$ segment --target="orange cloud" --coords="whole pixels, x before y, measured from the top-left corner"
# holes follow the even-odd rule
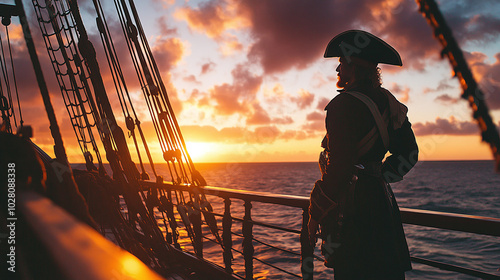
[[[273,118],[271,122],[274,124],[283,125],[293,124],[294,122],[294,121],[290,116],[286,116],[282,118]]]
[[[263,1],[211,0],[200,3],[197,7],[184,7],[176,12],[176,17],[186,21],[191,28],[204,33],[223,44],[222,48],[234,49],[226,44],[230,42],[240,50],[243,46],[227,38],[234,36],[227,32],[232,29],[244,29],[250,33],[252,40],[249,47],[248,61],[260,63],[266,74],[284,72],[292,68],[303,69],[322,57],[325,46],[333,36],[348,29],[366,29],[386,40],[400,52],[403,59],[404,67],[424,70],[429,59],[436,60],[439,56],[440,46],[434,38],[430,27],[419,12],[415,2],[400,0],[382,0],[370,1],[364,0],[350,1],[314,1],[305,3],[300,0],[288,0],[285,6],[281,1]],[[452,4],[441,7],[461,44],[472,40],[477,41],[491,40],[500,34],[500,19],[494,15],[478,15],[472,4]],[[398,71],[402,68],[392,67],[386,71]],[[321,85],[320,79],[317,85]]]
[[[190,28],[206,34],[213,38],[219,39],[224,37],[226,31],[230,29],[241,29],[249,25],[245,18],[239,15],[236,7],[237,3],[236,1],[209,1],[200,3],[198,7],[194,8],[186,6],[177,10],[174,15],[177,19],[184,20],[187,22]]]
[[[318,101],[316,108],[317,109],[323,111],[324,111],[325,107],[327,106],[331,99],[330,99],[323,97]]]
[[[271,120],[267,112],[262,108],[260,104],[256,102],[252,104],[252,113],[247,119],[246,124],[249,125],[261,125],[268,124],[272,121]]]
[[[316,135],[318,133],[322,134],[326,133],[325,122],[325,113],[320,113],[316,111],[311,113],[306,116],[306,121],[307,119],[308,123],[302,126],[302,129],[312,135]]]
[[[309,121],[317,121],[319,120],[324,121],[325,117],[325,115],[324,113],[322,114],[318,112],[313,112],[309,114],[308,114],[306,118]]]
[[[405,86],[404,87],[399,84],[395,83],[392,83],[391,86],[390,90],[393,94],[397,96],[398,100],[403,103],[407,103],[409,99],[409,95],[410,89],[409,87]]]
[[[299,96],[297,97],[292,97],[291,100],[292,102],[296,103],[299,108],[300,109],[304,109],[309,106],[311,105],[314,100],[314,95],[311,93],[303,89],[300,89],[299,92]]]
[[[231,115],[236,113],[247,114],[250,112],[250,108],[249,104],[251,104],[255,98],[257,92],[260,88],[262,83],[263,77],[251,73],[245,65],[240,64],[232,71],[233,81],[232,85],[225,83],[221,85],[217,85],[209,90],[210,100],[216,101],[215,108],[218,114],[225,115]]]
[[[219,48],[219,50],[223,55],[227,56],[236,53],[241,52],[244,48],[242,43],[240,43],[236,36],[231,35],[227,35],[220,39],[221,45]]]
[[[162,38],[157,42],[153,45],[152,50],[156,61],[161,71],[166,71],[170,70],[182,59],[183,55],[186,51],[186,47],[184,43],[182,43],[180,39],[176,38]]]
[[[252,130],[240,127],[227,127],[220,129],[218,129],[212,126],[205,126],[191,125],[189,126],[181,126],[181,130],[185,138],[195,142],[215,142],[233,144],[240,144],[244,143],[251,144],[255,144],[272,143],[279,140],[302,140],[313,137],[317,138],[320,133],[317,131],[311,131],[311,127],[306,130],[290,130],[282,131],[277,127],[272,125],[260,126]],[[324,131],[324,124],[322,129]]]
[[[201,4],[200,8],[196,9],[192,9],[188,7],[182,8],[176,11],[175,16],[176,18],[187,21],[190,27],[191,28],[200,32],[206,32],[206,34],[212,37],[219,37],[225,30],[227,16],[222,7],[213,2],[206,2]]]

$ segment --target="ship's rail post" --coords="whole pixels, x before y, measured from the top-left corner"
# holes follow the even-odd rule
[[[303,280],[312,280],[314,271],[314,247],[312,247],[309,241],[309,234],[308,230],[309,214],[308,207],[304,207],[302,215],[303,215],[302,223],[302,227],[300,235],[301,251],[301,271]]]
[[[253,232],[252,234],[253,225],[251,217],[251,211],[252,205],[250,200],[246,199],[244,201],[245,214],[243,220],[242,230],[243,236],[243,252],[245,263],[245,279],[249,280],[253,279],[253,264],[254,248],[252,238],[253,240]]]
[[[193,225],[194,236],[194,240],[195,244],[194,245],[197,249],[196,248],[196,253],[197,257],[202,258],[203,258],[203,244],[202,229],[202,225],[201,212],[195,209],[189,218]]]
[[[223,232],[222,236],[223,242],[223,258],[225,266],[225,270],[229,273],[233,273],[232,266],[232,236],[231,232],[232,222],[231,212],[230,209],[231,201],[228,197],[224,197],[224,211],[222,224],[223,228]]]

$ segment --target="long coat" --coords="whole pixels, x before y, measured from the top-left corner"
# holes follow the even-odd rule
[[[381,114],[387,110],[389,121],[387,129],[390,138],[388,149],[390,155],[383,161],[387,151],[379,134],[375,143],[364,155],[359,155],[359,142],[376,126],[373,115],[364,103],[347,92],[341,92],[326,106],[327,115],[326,119],[328,164],[322,178],[318,181],[311,195],[310,215],[320,222],[323,242],[322,251],[326,260],[325,265],[333,267],[336,280],[347,279],[404,279],[404,272],[411,269],[409,253],[401,221],[399,209],[391,189],[388,183],[399,181],[417,163],[418,149],[415,138],[406,114],[406,107],[397,101],[391,93],[382,88],[359,87],[348,90],[363,93],[375,102]],[[352,185],[357,163],[363,165],[365,169],[357,172],[357,181]],[[339,203],[338,207],[328,207],[329,202]],[[324,197],[322,202],[315,193],[320,192]],[[339,219],[339,212],[344,216]]]

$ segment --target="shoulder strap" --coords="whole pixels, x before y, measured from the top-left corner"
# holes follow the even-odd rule
[[[382,139],[384,146],[386,150],[389,148],[389,137],[387,129],[387,125],[381,115],[376,104],[375,105],[374,101],[367,96],[361,93],[354,91],[348,91],[347,93],[355,97],[364,103],[368,108],[372,114],[374,118],[377,127],[380,135]]]

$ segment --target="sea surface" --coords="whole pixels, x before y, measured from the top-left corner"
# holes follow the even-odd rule
[[[402,182],[391,184],[400,207],[473,215],[500,218],[500,174],[494,173],[494,163],[490,161],[431,161],[419,163],[407,174]],[[195,165],[210,186],[308,197],[315,181],[321,177],[317,163],[310,162],[302,163],[293,163],[199,163]],[[433,260],[500,275],[500,238],[413,225],[404,225],[406,236],[412,256]],[[288,252],[300,253],[299,235],[255,225],[253,231],[255,252],[254,257],[254,279],[299,279],[292,275],[300,275],[300,256]],[[300,230],[302,222],[302,209],[254,202],[251,209],[253,220],[286,228]],[[413,263],[413,270],[406,273],[406,279],[478,279],[453,272],[449,272],[421,264]],[[223,267],[221,247],[208,239],[214,239],[208,228],[204,228],[204,257]],[[242,252],[242,222],[232,221],[233,249]],[[322,260],[314,260],[314,279],[333,279],[333,271],[323,266]],[[244,213],[243,201],[236,199],[231,200],[231,213],[233,217],[243,218]],[[244,260],[241,254],[234,251],[233,270],[239,275],[244,276]],[[224,207],[223,200],[215,196],[207,196],[216,213],[223,213]],[[185,231],[180,229],[182,248],[192,251],[192,247]],[[166,166],[159,165],[159,173],[168,173]],[[288,274],[278,269],[265,265],[262,260],[292,274]],[[317,256],[321,256],[318,243],[314,252]],[[264,244],[286,249],[288,253]],[[216,217],[220,228],[222,228],[221,217]]]

